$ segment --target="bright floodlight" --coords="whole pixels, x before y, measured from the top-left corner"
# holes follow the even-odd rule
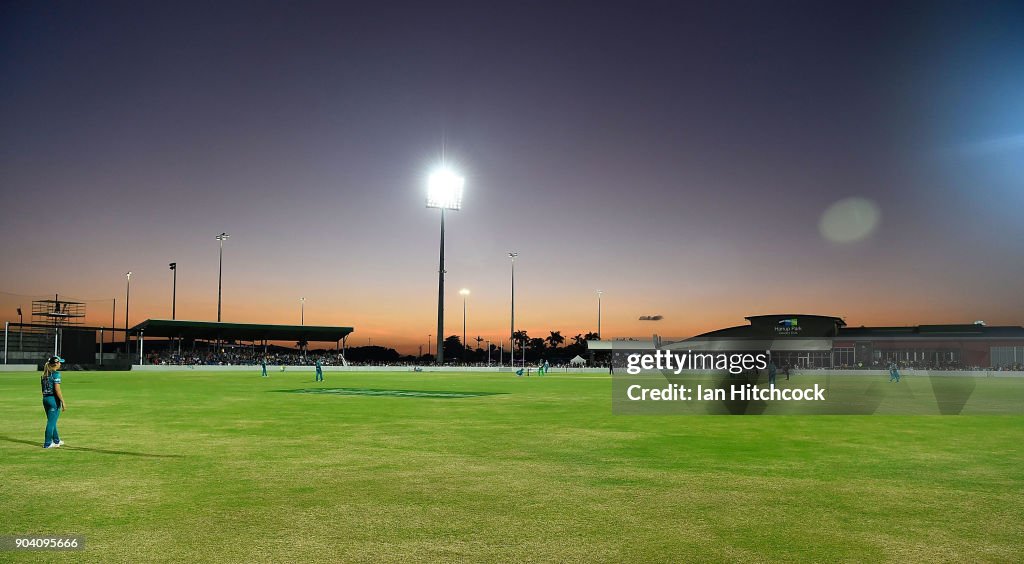
[[[427,208],[437,208],[455,210],[461,209],[462,197],[465,179],[448,168],[440,168],[431,174],[428,180],[428,193],[426,203]]]
[[[465,296],[469,295],[470,294],[470,290],[466,289],[461,289],[459,293],[460,295]]]

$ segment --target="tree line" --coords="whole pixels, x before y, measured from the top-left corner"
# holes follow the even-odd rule
[[[527,331],[520,330],[513,333],[516,361],[522,361],[524,349],[527,362],[536,362],[543,359],[555,364],[564,363],[578,355],[588,358],[587,340],[598,340],[598,335],[592,332],[576,334],[568,339],[559,331],[549,331],[547,337],[531,337]],[[470,346],[466,346],[458,335],[450,335],[443,340],[444,354],[447,363],[456,364],[478,364],[487,362],[489,352],[491,362],[497,364],[501,350],[497,343],[491,342],[488,352],[487,340],[480,336],[468,339]],[[368,346],[350,347],[346,349],[346,359],[351,362],[401,362],[430,364],[435,359],[434,351],[427,351],[422,356],[410,355],[402,355],[392,348],[374,345]],[[506,363],[511,352],[506,345],[503,352]],[[306,343],[296,343],[301,350]]]

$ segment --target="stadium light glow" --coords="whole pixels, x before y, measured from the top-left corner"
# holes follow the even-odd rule
[[[462,205],[462,198],[465,179],[447,167],[441,167],[432,172],[428,179],[426,204],[427,208],[435,208],[455,210],[460,210]]]

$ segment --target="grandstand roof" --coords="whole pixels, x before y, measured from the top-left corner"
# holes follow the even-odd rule
[[[146,337],[169,337],[204,340],[221,339],[227,340],[250,341],[268,340],[273,341],[296,341],[303,340],[317,342],[337,342],[355,330],[351,327],[319,326],[308,326],[232,323],[154,319],[149,319],[133,327],[128,331],[135,334],[141,333]]]
[[[770,322],[776,320],[781,317],[785,317],[803,319],[811,318],[829,321],[837,324],[841,327],[846,325],[845,321],[842,317],[808,314],[796,314],[790,313],[788,314],[777,314],[765,315],[747,316],[746,319],[752,323],[758,322],[762,320],[766,320]]]
[[[1024,327],[1016,326],[989,326],[973,324],[962,324],[958,325],[929,325],[898,327],[843,327],[836,338],[843,339],[956,339],[960,340],[969,339],[1024,339]]]

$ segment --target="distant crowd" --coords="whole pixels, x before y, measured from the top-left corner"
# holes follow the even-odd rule
[[[1019,371],[1024,370],[1024,364],[1018,363],[991,367],[986,367],[975,365],[966,365],[958,361],[948,361],[935,363],[912,361],[895,361],[896,367],[901,370],[909,369],[914,370],[949,371],[967,371],[978,370],[1001,371]],[[855,365],[837,365],[833,369],[868,370],[888,370],[893,361],[889,360],[875,360],[868,364],[859,363]]]
[[[148,355],[146,360],[148,364],[162,365],[207,366],[250,365],[259,365],[263,362],[269,365],[287,365],[291,366],[304,365],[313,366],[318,358],[321,364],[326,366],[343,364],[341,356],[336,354],[312,354],[269,352],[265,354],[261,352],[255,352],[250,349],[234,349],[221,352],[192,352],[179,354],[175,352],[165,352]]]
[[[163,365],[203,366],[247,365],[257,366],[264,362],[268,365],[313,366],[318,358],[322,366],[370,366],[435,367],[439,365],[431,359],[408,357],[384,361],[344,361],[341,354],[333,352],[304,353],[300,352],[266,352],[240,348],[214,352],[158,352],[147,355],[146,362],[150,364]],[[1013,371],[1024,371],[1024,364],[1020,363],[996,367],[967,366],[958,361],[934,363],[907,361],[896,361],[897,369],[945,371],[974,370]],[[892,360],[877,359],[869,363],[858,363],[854,365],[835,365],[833,370],[887,370]],[[478,367],[499,366],[497,362],[462,362],[445,362],[442,366],[461,366]],[[586,366],[607,368],[609,363],[600,361]],[[556,368],[568,366],[568,364],[556,360],[549,365]],[[782,365],[779,370],[802,368]],[[538,365],[533,361],[527,361],[526,366]],[[515,366],[523,366],[522,361],[517,359]],[[817,369],[829,369],[825,365]]]
[[[345,362],[339,353],[301,353],[263,352],[239,348],[219,352],[211,351],[199,352],[156,352],[146,355],[146,363],[153,365],[208,366],[257,366],[264,362],[270,366],[313,366],[318,358],[322,366],[396,366],[405,367],[464,366],[485,368],[490,365],[486,362],[473,362],[469,363],[449,362],[440,365],[430,359],[417,359],[410,357],[397,360],[381,361],[351,361]],[[569,366],[561,363],[551,363],[551,366]],[[515,366],[522,366],[521,361],[517,360]],[[535,366],[535,362],[528,362],[527,366]],[[490,366],[499,366],[495,360]]]

